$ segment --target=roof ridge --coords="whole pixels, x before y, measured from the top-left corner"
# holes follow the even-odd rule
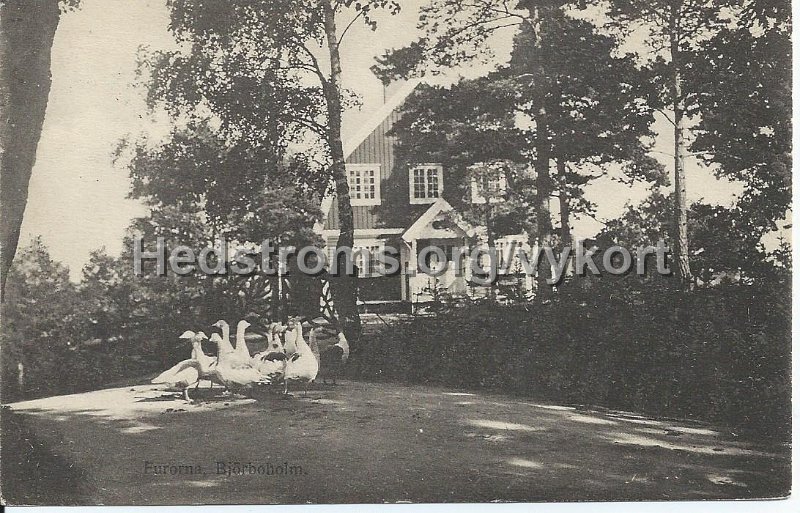
[[[352,152],[356,150],[361,143],[368,138],[392,112],[399,107],[421,82],[421,79],[411,79],[404,84],[380,107],[370,117],[355,134],[344,141],[343,147],[345,158],[349,157]]]

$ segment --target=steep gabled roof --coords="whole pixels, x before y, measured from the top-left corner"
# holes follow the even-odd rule
[[[418,78],[406,82],[378,109],[374,112],[359,130],[349,137],[343,143],[343,147],[345,158],[348,158],[355,150],[390,114],[404,103],[407,98],[421,82]]]
[[[461,218],[450,204],[444,198],[440,198],[430,206],[402,235],[402,239],[409,243],[413,240],[418,239],[423,232],[435,219],[440,214],[444,212],[450,212],[453,214],[451,219],[456,226],[466,234],[471,235],[474,229]]]
[[[347,159],[394,111],[400,107],[421,82],[418,78],[406,82],[378,109],[369,118],[362,126],[359,130],[349,137],[343,143],[343,147],[345,159]],[[324,196],[321,203],[322,217],[320,222],[315,223],[314,230],[317,232],[321,232],[332,206],[335,196],[335,192],[330,192]]]

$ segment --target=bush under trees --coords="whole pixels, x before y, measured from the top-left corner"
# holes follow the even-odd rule
[[[790,374],[791,322],[788,281],[778,280],[768,285],[727,284],[688,292],[667,286],[645,290],[622,286],[622,279],[602,278],[586,284],[568,283],[546,303],[464,308],[402,322],[372,336],[350,365],[352,377],[499,390],[555,402],[614,408],[661,416],[714,422],[744,435],[784,438],[790,434]]]

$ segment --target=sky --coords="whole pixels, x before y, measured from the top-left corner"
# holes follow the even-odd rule
[[[138,49],[143,46],[153,50],[174,48],[174,42],[167,28],[169,16],[165,0],[82,0],[81,9],[64,15],[57,31],[52,52],[52,87],[30,186],[29,199],[23,222],[20,247],[27,245],[32,237],[41,236],[53,258],[68,265],[73,279],[78,279],[91,251],[104,247],[112,255],[119,255],[125,230],[133,218],[146,214],[145,206],[126,197],[130,187],[127,171],[114,163],[113,152],[122,138],[130,134],[166,132],[166,123],[148,118],[142,89],[135,86]],[[383,86],[369,71],[375,57],[386,49],[403,46],[417,37],[415,1],[408,1],[398,16],[378,18],[379,28],[375,33],[360,25],[354,25],[342,48],[345,87],[361,95],[361,108],[344,113],[344,134],[351,133],[383,102]],[[618,216],[626,204],[639,202],[647,193],[644,187],[631,187],[601,178],[587,188],[587,197],[598,204],[597,219],[608,220]],[[690,160],[687,169],[689,199],[730,206],[741,189],[738,184],[716,179],[711,171]],[[659,135],[653,155],[667,165],[671,159],[670,125],[660,120],[655,124]],[[577,237],[593,236],[603,226],[600,222],[586,218],[575,221],[574,231]],[[497,62],[507,58],[510,47],[510,34],[500,34],[493,44]],[[468,77],[480,75],[491,67],[491,63],[453,71],[440,80],[452,80],[460,74]]]

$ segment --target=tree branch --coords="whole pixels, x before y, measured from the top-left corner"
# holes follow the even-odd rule
[[[293,117],[292,119],[302,125],[321,136],[327,136],[327,127],[321,124],[314,120],[306,118],[300,117]]]
[[[304,41],[293,38],[293,42],[297,48],[305,53],[310,58],[311,62],[309,71],[313,72],[318,77],[323,88],[327,88],[328,81],[326,75],[324,74],[317,58],[313,53],[306,45]]]
[[[674,121],[663,109],[659,108],[654,108],[655,111],[661,113],[667,121],[671,123],[674,127],[675,126],[675,122]]]
[[[340,46],[344,37],[353,24],[364,14],[364,10],[360,10],[356,15],[347,25],[342,32],[336,44],[338,48]]]

